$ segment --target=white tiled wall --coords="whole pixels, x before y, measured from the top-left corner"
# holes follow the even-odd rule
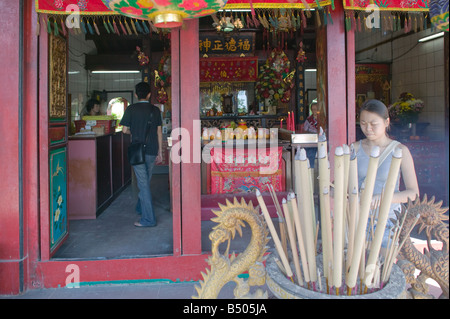
[[[445,100],[444,89],[444,41],[443,37],[419,44],[418,39],[440,31],[428,29],[415,33],[411,32],[405,36],[403,30],[396,32],[383,32],[379,29],[373,29],[369,32],[356,33],[356,52],[390,39],[402,36],[397,39],[360,53],[356,57],[357,63],[392,63],[392,77],[391,100],[395,101],[402,92],[410,92],[417,98],[423,100],[425,105],[424,111],[419,116],[419,122],[430,122],[427,133],[437,138],[444,136],[445,132],[445,116],[444,104]]]
[[[86,54],[95,54],[96,50],[93,41],[86,41],[83,34],[77,35],[70,34],[69,41],[69,86],[68,90],[71,95],[72,106],[72,118],[81,113],[85,103],[89,98],[87,96],[90,79],[89,79],[87,70],[84,67]]]
[[[136,84],[141,81],[141,73],[129,74],[93,74],[87,71],[84,66],[86,54],[96,54],[96,48],[94,42],[90,40],[86,41],[84,34],[76,35],[71,34],[69,40],[69,92],[72,96],[72,118],[81,113],[87,101],[94,90],[101,91],[133,91]],[[105,102],[101,107],[101,111],[106,114],[107,103]],[[80,72],[75,74],[70,74],[73,72]]]

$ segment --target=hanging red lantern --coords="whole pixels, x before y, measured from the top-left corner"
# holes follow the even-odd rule
[[[146,20],[152,20],[155,27],[162,28],[173,28],[181,26],[183,19],[190,19],[210,15],[216,12],[226,5],[227,0],[101,0],[108,8],[125,16],[137,19]]]

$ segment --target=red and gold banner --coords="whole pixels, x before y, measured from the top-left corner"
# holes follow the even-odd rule
[[[224,81],[229,82],[253,82],[257,80],[258,72],[258,64],[257,57],[250,57],[222,58],[216,57],[218,58],[204,58],[200,59],[200,82],[220,82]]]
[[[393,11],[416,12],[420,12],[429,11],[428,2],[430,0],[343,0],[344,8],[346,10],[361,10],[365,11],[367,7],[371,4],[377,6],[380,11]]]
[[[276,147],[274,151],[269,148],[249,150],[245,149],[240,152],[235,149],[229,155],[227,150],[220,148],[213,148],[211,152],[211,194],[235,193],[248,192],[252,191],[256,188],[263,192],[269,192],[268,185],[273,185],[275,191],[285,191],[284,176],[282,166],[282,147]],[[267,174],[263,172],[272,172]]]

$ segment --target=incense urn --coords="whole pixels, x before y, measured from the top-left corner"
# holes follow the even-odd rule
[[[275,261],[275,256],[272,254],[268,259],[266,265],[266,283],[268,287],[275,296],[280,299],[406,299],[406,279],[401,269],[395,264],[393,266],[389,281],[383,288],[371,293],[347,296],[346,294],[338,295],[332,294],[328,294],[324,292],[315,291],[305,288],[294,283],[283,274]],[[317,255],[317,264],[320,269],[322,255]],[[322,287],[325,287],[325,283],[323,283]]]

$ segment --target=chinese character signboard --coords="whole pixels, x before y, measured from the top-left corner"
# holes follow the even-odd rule
[[[253,82],[257,80],[258,72],[258,62],[257,57],[215,57],[211,58],[200,58],[200,82],[220,82],[224,81],[229,82]]]
[[[230,54],[234,54],[238,55],[242,54],[249,55],[253,55],[254,51],[254,41],[255,33],[239,33],[233,34],[226,36],[218,34],[205,33],[201,33],[199,37],[199,46],[201,55],[205,54],[209,55]]]

